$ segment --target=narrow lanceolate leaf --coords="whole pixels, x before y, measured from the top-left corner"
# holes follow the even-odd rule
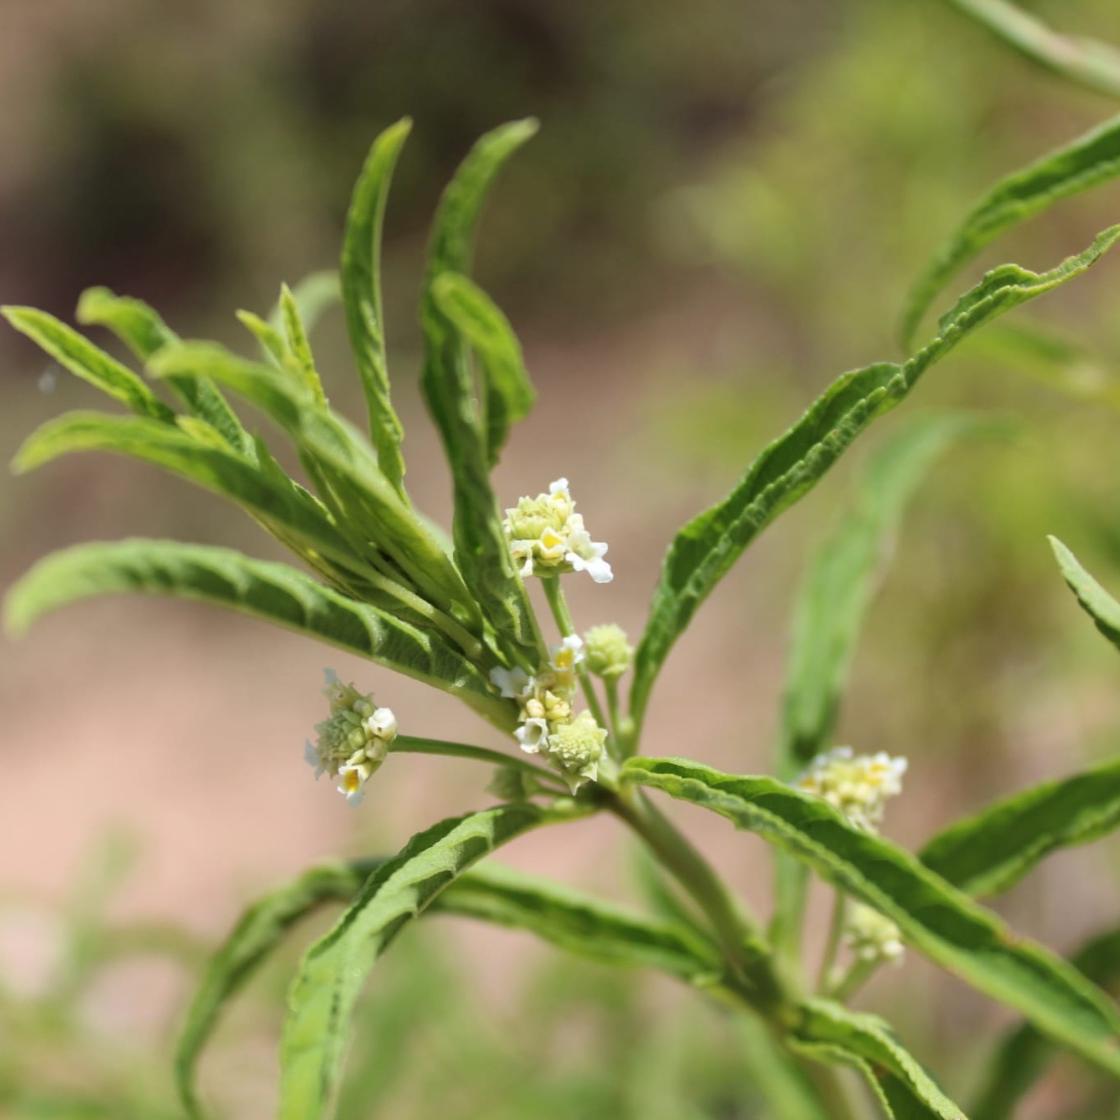
[[[973,816],[956,823],[930,841],[920,853],[921,862],[960,889],[974,896],[991,895],[1008,889],[1052,851],[1094,840],[1120,825],[1120,760],[1056,781],[1044,783],[997,802]]]
[[[679,532],[666,555],[647,626],[637,653],[631,707],[638,721],[644,713],[654,681],[670,649],[698,607],[753,540],[777,515],[807,493],[867,426],[906,397],[929,367],[946,356],[961,339],[993,318],[1060,285],[1091,267],[1120,237],[1120,226],[1101,233],[1089,248],[1042,275],[1010,264],[993,271],[960,300],[944,321],[939,335],[903,364],[880,363],[841,376],[814,403],[800,421],[758,456],[729,496],[694,519]]]
[[[511,560],[489,476],[491,458],[488,433],[482,419],[470,363],[471,340],[440,307],[435,288],[443,273],[467,274],[469,269],[474,231],[486,191],[505,160],[536,131],[535,121],[523,121],[501,127],[485,135],[472,149],[446,188],[434,224],[420,315],[426,349],[420,387],[441,435],[453,473],[455,500],[453,532],[456,559],[466,581],[482,607],[507,655],[528,667],[537,665],[541,656],[541,642],[529,601]]]
[[[1120,117],[1115,117],[1068,144],[998,182],[977,204],[932,260],[911,291],[904,312],[902,334],[904,344],[909,346],[927,310],[953,275],[1005,230],[1047,209],[1057,201],[1107,181],[1120,174]]]
[[[295,371],[314,400],[321,404],[325,403],[326,399],[321,380],[314,361],[307,330],[301,317],[298,305],[292,292],[285,283],[282,287],[279,303],[288,351]]]
[[[957,8],[984,26],[1001,40],[1026,57],[1053,72],[1094,91],[1120,99],[1120,51],[1101,41],[1062,34],[1052,29],[1020,5],[1009,0],[948,0]]]
[[[8,306],[1,310],[14,328],[29,338],[63,367],[125,405],[134,413],[169,422],[173,420],[174,415],[171,409],[156,397],[139,376],[105,352],[96,347],[81,335],[51,315],[33,308]]]
[[[267,470],[235,453],[219,436],[204,444],[200,431],[188,433],[169,425],[142,417],[120,417],[94,412],[71,412],[47,422],[28,437],[12,462],[16,472],[31,470],[63,454],[81,451],[102,451],[126,455],[149,462],[237,503],[264,523],[281,529],[305,547],[347,567],[356,563],[345,537],[336,529],[323,505],[279,470]]]
[[[194,1086],[198,1060],[225,1003],[240,989],[274,949],[291,927],[321,905],[331,902],[349,902],[370,872],[361,866],[340,863],[319,866],[301,875],[292,883],[261,898],[247,909],[223,945],[210,961],[188,1009],[176,1049],[175,1068],[176,1083],[183,1105],[192,1117],[202,1115]]]
[[[251,559],[231,550],[165,541],[139,539],[81,545],[49,555],[21,578],[9,592],[5,604],[7,625],[16,633],[24,632],[37,617],[67,604],[100,595],[129,592],[157,594],[202,601],[229,607],[345,649],[456,695],[499,726],[512,727],[516,713],[492,694],[480,669],[449,644],[381,610],[339,594],[287,565]]]
[[[98,325],[109,329],[142,361],[147,362],[161,349],[178,341],[178,337],[152,308],[140,300],[116,295],[107,288],[97,287],[85,290],[80,297],[76,315],[78,321],[85,325]],[[217,430],[231,447],[251,458],[253,450],[252,440],[225,399],[209,379],[178,374],[168,382],[193,415],[203,420]]]
[[[1050,541],[1064,578],[1084,610],[1092,619],[1098,630],[1115,646],[1120,648],[1120,604],[1083,568],[1074,555],[1064,544],[1051,536]]]
[[[1107,1070],[1120,1075],[1120,1012],[1073,967],[1040,946],[1014,935],[994,916],[910,855],[881,837],[854,828],[825,801],[770,778],[731,776],[683,759],[638,759],[629,760],[623,767],[623,779],[657,789],[716,812],[800,858],[831,883],[871,905],[897,924],[911,945],[982,992],[1020,1011],[1040,1029]]]
[[[487,295],[468,278],[457,273],[445,272],[434,280],[433,295],[440,310],[468,341],[480,361],[485,389],[484,395],[488,459],[491,467],[497,463],[512,425],[527,416],[535,400],[535,393],[524,364],[520,345],[506,317]]]
[[[341,301],[342,295],[340,274],[334,270],[320,270],[304,276],[291,287],[291,294],[305,331],[310,337],[323,315],[333,306]],[[283,311],[278,301],[270,314],[269,323],[277,332],[283,329]]]
[[[852,507],[814,554],[796,606],[782,721],[781,774],[788,777],[828,745],[862,622],[907,501],[937,457],[973,421],[961,416],[936,415],[917,418],[881,447],[867,464]]]
[[[875,1016],[853,1012],[837,1004],[823,1000],[812,1000],[803,1005],[799,1020],[791,1035],[792,1041],[817,1058],[855,1064],[868,1078],[881,1101],[895,1120],[965,1120],[964,1113],[946,1096],[923,1068],[896,1039],[887,1024]]]
[[[291,987],[281,1049],[281,1120],[314,1120],[327,1114],[338,1080],[350,1016],[367,975],[394,937],[472,864],[498,846],[547,821],[546,812],[528,805],[507,805],[444,821],[414,837],[401,853],[375,871],[335,927],[309,950]]]
[[[383,219],[393,171],[412,123],[405,118],[383,132],[375,141],[355,187],[348,216],[342,253],[341,280],[350,340],[367,402],[370,432],[381,469],[395,488],[403,492],[404,463],[400,447],[404,432],[391,403],[380,282],[380,253]]]
[[[1028,1023],[1011,1030],[999,1045],[977,1102],[971,1111],[972,1120],[1012,1120],[1022,1100],[1041,1077],[1057,1052],[1052,1043]],[[1072,963],[1092,982],[1110,990],[1115,989],[1120,980],[1120,931],[1111,931],[1090,940],[1072,957]]]
[[[343,419],[315,402],[308,392],[281,371],[244,360],[215,345],[188,343],[162,351],[150,366],[154,376],[164,376],[183,371],[200,371],[254,403],[291,435],[304,463],[341,531],[349,533],[359,555],[383,549],[420,594],[437,607],[458,618],[474,630],[479,611],[454,564],[415,511],[402,498],[380,470],[374,454],[362,436]]]

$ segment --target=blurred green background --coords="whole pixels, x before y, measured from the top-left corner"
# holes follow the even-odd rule
[[[841,369],[895,355],[895,324],[908,284],[978,194],[994,179],[1105,118],[1117,107],[1038,70],[937,0],[604,0],[596,5],[522,0],[158,4],[153,0],[6,0],[0,9],[0,301],[36,304],[69,319],[81,289],[97,282],[153,302],[180,333],[246,345],[232,309],[268,310],[280,283],[334,265],[350,187],[374,134],[404,113],[416,121],[391,197],[384,270],[392,372],[406,426],[410,489],[432,513],[447,516],[448,478],[418,401],[415,308],[427,223],[446,177],[477,134],[506,119],[535,114],[544,128],[501,180],[485,218],[476,272],[518,325],[541,398],[497,473],[503,500],[568,474],[594,535],[610,541],[616,582],[574,589],[579,623],[617,620],[637,634],[666,541],[685,518],[722,493],[754,454]],[[328,662],[390,702],[410,732],[470,736],[471,716],[381,672],[234,618],[172,604],[111,602],[74,608],[3,651],[0,836],[0,1116],[171,1118],[169,1043],[200,955],[254,893],[330,853],[394,850],[420,825],[485,799],[475,770],[402,757],[385,768],[359,814],[307,780],[301,742],[320,714],[319,671]],[[1120,264],[1109,262],[1030,313],[1085,349],[1084,361],[1057,383],[976,343],[934,373],[906,410],[963,407],[1005,418],[1000,434],[972,437],[940,465],[909,516],[857,662],[840,730],[858,749],[908,754],[912,770],[886,831],[909,845],[992,797],[1115,751],[1120,714],[1116,657],[1077,612],[1053,566],[1044,535],[1061,535],[1105,582],[1119,587]],[[343,1117],[762,1118],[751,1042],[700,1002],[651,977],[614,975],[506,935],[443,919],[401,941],[372,984]],[[849,493],[847,461],[745,557],[673,655],[653,707],[647,753],[687,753],[741,772],[769,767],[793,592],[806,556]],[[75,456],[0,489],[5,584],[49,547],[132,533],[226,543],[271,556],[272,544],[207,497],[131,463]],[[966,1096],[1005,1016],[914,958],[860,998],[892,1019],[955,1095]],[[1117,846],[1109,841],[1053,858],[999,905],[1017,927],[1064,951],[1118,917]],[[270,968],[230,1017],[202,1074],[218,1115],[269,1116],[280,1003],[292,956]],[[603,822],[531,838],[510,849],[509,861],[613,896],[631,896],[631,854]],[[46,416],[91,402],[83,386],[54,377],[38,353],[9,331],[0,335],[0,438],[7,455]],[[1120,218],[1120,188],[1081,196],[1006,237],[984,257],[1046,268]],[[761,908],[769,888],[760,844],[683,814],[685,824]],[[1102,1116],[1100,1090],[1072,1065],[1049,1080],[1028,1117]],[[1120,43],[1116,0],[1030,4],[1062,29]],[[337,311],[316,336],[333,401],[345,410],[358,396]]]

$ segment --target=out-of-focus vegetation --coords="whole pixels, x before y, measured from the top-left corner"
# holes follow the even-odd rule
[[[421,237],[440,182],[473,137],[497,121],[534,112],[547,125],[490,214],[480,271],[547,362],[541,390],[557,396],[595,384],[619,426],[595,453],[597,472],[626,479],[654,561],[680,510],[717,491],[836,369],[893,352],[897,316],[913,275],[988,182],[1115,112],[1115,104],[1036,69],[943,3],[866,0],[669,3],[254,3],[183,8],[141,2],[73,3],[5,11],[5,168],[0,171],[0,294],[69,314],[77,291],[95,281],[148,298],[187,334],[201,334],[231,302],[264,310],[274,298],[273,278],[331,264],[348,188],[373,133],[406,111],[422,122],[396,182],[386,271],[418,275]],[[1069,347],[1047,358],[1012,334],[975,344],[923,390],[921,400],[1010,417],[1004,435],[977,437],[942,467],[912,515],[862,649],[843,723],[844,739],[911,755],[924,777],[901,831],[919,841],[950,814],[1112,748],[1120,718],[1112,653],[1092,639],[1055,580],[1045,534],[1073,537],[1101,577],[1120,573],[1120,526],[1116,498],[1120,334],[1113,284],[1089,282],[1036,314],[1059,322]],[[673,993],[565,959],[528,969],[487,1025],[472,1012],[481,985],[446,948],[460,925],[412,932],[371,989],[341,1116],[755,1117],[747,1044],[708,1009],[678,1006]],[[191,939],[100,927],[96,889],[62,906],[60,968],[43,989],[0,998],[0,1107],[19,1117],[173,1117],[167,1068],[171,1025],[116,1040],[83,1001],[92,970],[133,951],[141,934],[188,972],[195,957]],[[1065,950],[1114,912],[1118,895],[1084,890],[1070,869],[1114,880],[1116,845],[1112,842],[1043,870],[1054,892],[1014,893],[1003,904],[1017,921]],[[898,985],[885,978],[870,998],[967,1083],[978,1065],[967,1027],[976,1004],[939,988],[919,965]],[[229,1116],[254,1116],[271,1077],[269,1050],[287,966],[270,966],[213,1079]],[[784,615],[809,521],[797,513],[755,559],[756,592],[739,609],[749,665],[779,662]],[[1054,261],[1118,215],[1120,190],[1110,185],[1011,235],[1004,255],[1031,265]],[[8,333],[0,340],[6,445],[43,409],[33,389],[43,366]],[[1062,29],[1120,44],[1120,13],[1112,0],[1030,5]],[[12,575],[47,532],[10,490],[0,510]],[[757,755],[768,749],[771,705],[736,737]],[[412,305],[389,307],[403,352],[415,347]],[[1061,1071],[1040,1106],[1068,1116]],[[409,1083],[392,1080],[397,1048],[409,1049]],[[422,1011],[434,998],[449,1009],[437,1028]],[[162,525],[146,491],[128,500]],[[835,479],[813,499],[826,507],[844,485]],[[660,464],[686,461],[684,482]],[[640,1065],[664,1080],[627,1078]],[[1044,914],[1037,898],[1065,899]]]

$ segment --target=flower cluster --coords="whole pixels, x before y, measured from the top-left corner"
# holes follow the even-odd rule
[[[608,681],[615,681],[626,672],[632,661],[634,651],[628,640],[626,633],[617,624],[604,624],[593,627],[587,631],[585,636],[587,669],[592,673]]]
[[[584,643],[577,635],[569,635],[553,650],[550,662],[544,670],[531,676],[520,668],[491,670],[490,679],[502,696],[519,701],[521,721],[514,734],[523,751],[530,754],[545,754],[563,775],[574,792],[584,780],[596,780],[607,734],[588,711],[573,715],[572,704],[576,687],[578,668],[585,658]]]
[[[870,963],[900,962],[905,950],[898,927],[891,921],[872,908],[860,903],[854,903],[850,909],[845,928],[845,940],[852,951],[860,961]]]
[[[362,694],[351,684],[344,684],[331,669],[327,669],[325,693],[330,705],[330,717],[316,725],[317,738],[314,744],[308,741],[305,748],[306,761],[315,769],[316,777],[324,773],[339,778],[338,790],[354,805],[362,801],[364,784],[381,765],[398,730],[397,720],[390,709],[375,706],[372,694]]]
[[[887,799],[901,792],[903,776],[907,768],[907,759],[880,752],[873,755],[855,755],[850,747],[838,747],[815,758],[796,783],[799,788],[821,797],[843,813],[850,823],[872,833],[882,820]]]
[[[506,510],[503,528],[514,560],[522,576],[526,577],[534,574],[548,576],[570,571],[586,571],[596,583],[610,582],[613,576],[610,564],[603,558],[609,548],[605,543],[592,541],[580,514],[575,512],[575,503],[571,496],[567,479],[561,478],[551,483],[549,491],[532,498],[523,496],[514,507]]]

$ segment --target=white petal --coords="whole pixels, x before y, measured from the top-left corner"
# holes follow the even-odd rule
[[[569,491],[569,482],[567,478],[560,478],[550,483],[549,492],[552,496],[560,492],[567,494]]]

